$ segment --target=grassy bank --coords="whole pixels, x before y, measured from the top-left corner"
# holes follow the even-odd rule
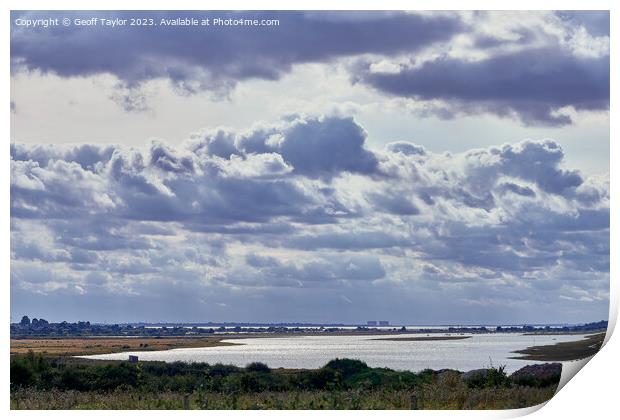
[[[544,361],[568,361],[586,358],[592,356],[598,352],[604,342],[605,333],[600,333],[587,336],[582,340],[552,344],[552,345],[533,346],[523,350],[516,351],[520,356],[514,357],[514,359]]]
[[[16,409],[64,409],[87,408],[122,409],[199,409],[332,409],[492,409],[525,407],[541,403],[552,397],[559,380],[559,371],[541,382],[522,377],[508,377],[501,368],[484,369],[467,374],[452,370],[435,371],[427,370],[416,373],[369,367],[361,361],[345,359],[334,359],[321,369],[309,370],[273,370],[261,363],[253,363],[244,368],[220,364],[147,362],[133,363],[122,362],[92,363],[64,358],[51,358],[33,353],[13,356],[11,363],[11,408]]]

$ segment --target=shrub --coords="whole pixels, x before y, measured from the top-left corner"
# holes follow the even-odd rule
[[[11,362],[10,367],[10,382],[12,387],[26,387],[34,385],[35,381],[35,377],[34,373],[31,368],[27,365],[23,359],[18,359]]]
[[[462,377],[469,388],[488,388],[507,387],[511,385],[511,381],[506,374],[505,370],[505,366],[501,366],[498,368],[493,367],[486,369],[479,369],[465,373]]]
[[[114,389],[120,386],[126,386],[133,387],[137,385],[138,373],[137,366],[124,363],[119,364],[106,365],[98,369],[97,387],[101,389],[108,389],[106,390]]]
[[[261,362],[252,362],[246,366],[246,371],[251,372],[255,372],[270,373],[271,369],[265,364]]]
[[[359,360],[351,359],[335,359],[328,362],[325,366],[325,368],[333,369],[341,374],[344,378],[348,378],[356,374],[366,371],[370,369],[367,364]]]
[[[218,376],[227,376],[241,371],[241,369],[235,366],[231,365],[226,365],[218,363],[218,364],[213,365],[209,370],[209,375]]]
[[[488,387],[505,387],[510,386],[511,382],[506,374],[505,370],[506,366],[504,365],[497,368],[491,367],[488,371],[486,385]]]

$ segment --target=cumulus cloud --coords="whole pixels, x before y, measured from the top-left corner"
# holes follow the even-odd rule
[[[285,170],[284,165],[290,165],[292,173],[315,179],[320,178],[328,180],[342,172],[365,174],[376,174],[378,162],[374,154],[364,147],[367,134],[351,117],[303,117],[291,116],[283,124],[261,127],[246,133],[235,133],[221,129],[199,133],[188,142],[190,149],[199,156],[203,154],[229,159],[233,156],[243,157],[246,167],[251,156],[266,156],[270,154],[281,156],[282,164],[273,161],[273,169]]]
[[[598,304],[582,313],[596,313],[606,303],[609,273],[609,174],[587,175],[565,166],[563,148],[555,140],[531,140],[456,153],[434,153],[415,143],[399,141],[380,149],[367,147],[365,130],[351,118],[333,117],[295,117],[245,130],[219,129],[201,131],[181,145],[174,146],[158,139],[141,149],[119,146],[76,145],[56,146],[11,145],[11,226],[12,292],[20,304],[41,293],[58,302],[77,296],[104,302],[141,300],[140,311],[169,295],[200,313],[203,302],[210,302],[207,312],[225,317],[224,309],[247,313],[234,304],[252,298],[269,314],[274,301],[292,299],[300,308],[346,295],[359,317],[368,308],[356,306],[378,294],[405,308],[404,295],[424,308],[419,296],[442,296],[464,311],[480,305],[523,308],[534,303],[560,308],[559,297]],[[308,291],[304,298],[295,291],[300,288]],[[337,310],[331,308],[328,316],[337,318]]]
[[[366,132],[350,118],[345,118],[327,117],[329,118],[297,120],[287,129],[273,146],[273,150],[281,154],[284,159],[292,164],[294,168],[294,172],[311,178],[330,177],[341,172],[347,172],[365,174],[371,174],[376,171],[378,162],[374,154],[364,148]]]

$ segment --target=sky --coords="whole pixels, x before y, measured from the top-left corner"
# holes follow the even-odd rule
[[[11,19],[11,315],[14,321],[26,314],[54,321],[135,322],[331,322],[360,323],[380,319],[402,324],[575,323],[607,319],[609,307],[609,20],[608,12],[62,12],[12,12]],[[168,26],[175,18],[278,20],[277,26]],[[131,19],[152,19],[153,25],[130,26]],[[127,18],[127,24],[111,27],[103,21]],[[55,18],[70,25],[41,25]],[[95,17],[96,25],[77,25]]]

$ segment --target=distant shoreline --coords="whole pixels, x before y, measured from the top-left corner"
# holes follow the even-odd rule
[[[433,336],[429,337],[406,337],[376,338],[372,340],[379,341],[440,341],[461,340],[471,338],[471,336]]]

